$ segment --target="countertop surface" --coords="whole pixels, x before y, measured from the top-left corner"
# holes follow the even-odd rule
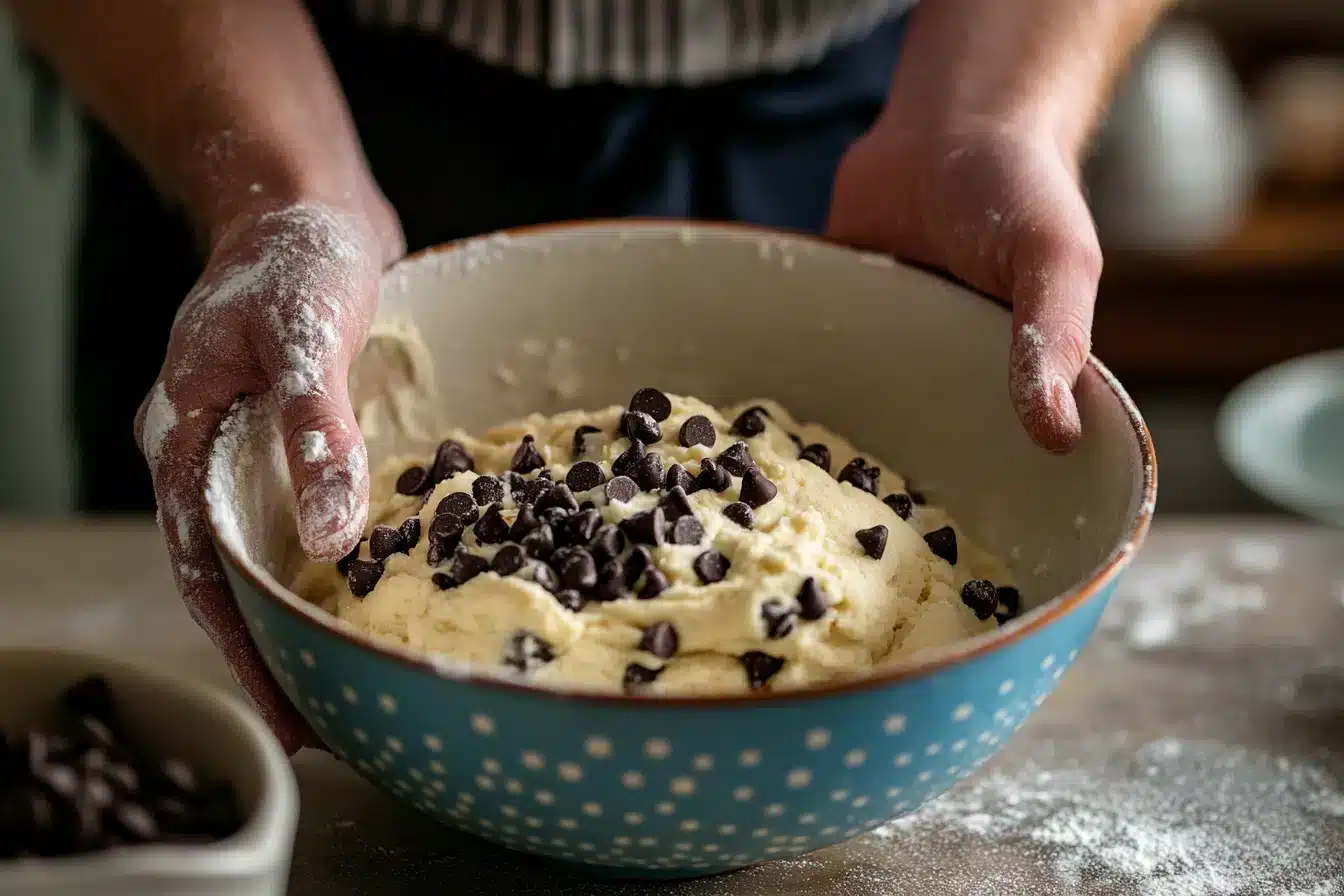
[[[876,832],[807,857],[704,880],[664,884],[600,881],[515,855],[453,832],[402,807],[325,754],[305,753],[295,758],[303,803],[290,891],[297,896],[456,894],[747,896],[785,892],[823,896],[1105,894],[1297,896],[1344,895],[1344,533],[1268,519],[1163,517],[1117,593],[1097,635],[1051,697],[994,761],[933,805]],[[0,522],[0,643],[77,645],[175,669],[232,688],[222,662],[177,602],[156,532],[146,523],[56,523]]]

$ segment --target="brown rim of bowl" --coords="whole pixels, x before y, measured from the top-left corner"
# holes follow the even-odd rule
[[[251,586],[282,610],[356,646],[440,678],[547,699],[614,705],[678,708],[725,708],[771,701],[796,702],[867,691],[934,673],[952,665],[999,650],[1075,611],[1112,582],[1145,540],[1155,509],[1158,469],[1151,436],[1138,410],[1112,373],[1090,353],[1086,364],[1097,373],[1124,410],[1140,450],[1144,479],[1137,512],[1127,535],[1087,579],[999,629],[944,647],[927,659],[901,662],[885,672],[800,690],[711,697],[669,697],[556,690],[485,674],[447,672],[433,661],[416,656],[408,647],[400,650],[357,635],[322,618],[326,614],[314,607],[310,615],[294,604],[304,600],[286,589],[279,595],[251,573],[220,538],[207,504],[206,521],[217,548]],[[423,249],[393,264],[454,251],[466,244],[494,236],[523,237],[604,229],[694,229],[790,239],[853,252],[862,252],[828,239],[797,231],[746,224],[639,217],[550,223],[503,230]],[[927,265],[897,262],[955,284],[1004,308],[1012,306]]]

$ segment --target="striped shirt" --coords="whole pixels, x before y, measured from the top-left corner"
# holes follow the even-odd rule
[[[362,24],[412,29],[441,37],[453,47],[469,52],[487,63],[543,79],[558,87],[606,81],[629,85],[695,85],[747,75],[787,71],[815,62],[829,49],[862,38],[887,19],[906,11],[916,0],[349,0]]]

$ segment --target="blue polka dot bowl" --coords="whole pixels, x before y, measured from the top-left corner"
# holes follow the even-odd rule
[[[1032,445],[1014,415],[1006,388],[1011,319],[1003,305],[930,273],[800,236],[741,227],[622,221],[555,226],[494,236],[424,253],[395,266],[385,277],[377,326],[350,377],[355,406],[393,409],[361,417],[372,457],[397,450],[397,440],[434,432],[428,408],[445,409],[456,425],[475,430],[532,412],[617,404],[646,384],[720,403],[772,395],[801,418],[822,422],[916,480],[984,542],[1012,559],[1027,611],[997,630],[848,682],[804,692],[707,699],[592,696],[543,690],[464,669],[366,639],[285,589],[295,570],[293,502],[273,410],[260,398],[241,402],[218,438],[207,487],[212,529],[240,609],[270,670],[334,753],[377,785],[445,823],[515,849],[630,877],[694,876],[809,852],[867,831],[939,795],[985,762],[1048,696],[1090,635],[1118,577],[1145,536],[1155,503],[1156,475],[1151,438],[1129,398],[1105,368],[1091,359],[1076,388],[1086,435],[1075,453],[1052,457]],[[424,343],[405,337],[413,319]]]

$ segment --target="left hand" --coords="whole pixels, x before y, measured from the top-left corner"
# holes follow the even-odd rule
[[[1010,395],[1018,414],[1035,442],[1054,453],[1071,451],[1081,436],[1081,424],[1072,389],[1088,358],[1093,310],[1102,261],[1095,229],[1079,186],[1077,164],[1046,135],[1035,134],[1021,126],[988,120],[945,122],[934,128],[905,127],[892,116],[886,115],[846,153],[837,172],[827,233],[840,242],[940,268],[980,290],[1012,302],[1013,338],[1009,376]]]

